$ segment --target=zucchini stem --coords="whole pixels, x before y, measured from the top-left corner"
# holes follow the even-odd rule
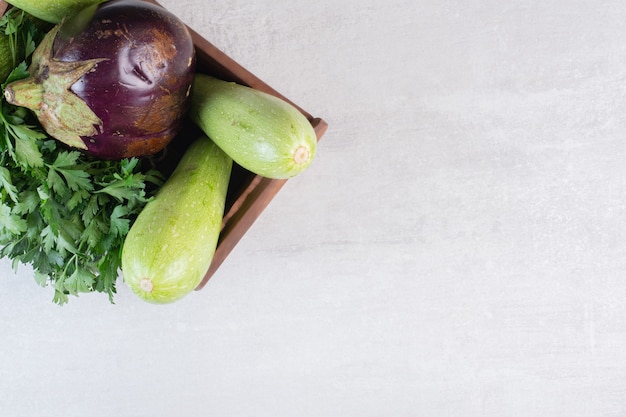
[[[310,154],[309,150],[307,147],[303,146],[299,146],[294,153],[293,159],[296,164],[301,164],[305,163],[309,160]]]
[[[153,283],[151,279],[146,277],[141,280],[139,285],[141,290],[148,293],[152,292],[152,291],[154,287]]]

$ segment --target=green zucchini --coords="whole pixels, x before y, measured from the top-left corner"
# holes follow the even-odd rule
[[[60,23],[63,19],[76,13],[89,6],[101,3],[108,0],[4,0],[8,3],[44,21],[56,24]]]
[[[179,300],[196,288],[208,270],[216,247],[221,228],[226,196],[233,161],[208,138],[203,135],[190,145],[172,174],[150,202],[143,209],[131,227],[122,250],[122,274],[124,282],[142,299],[157,304],[169,303]]]
[[[255,89],[232,82],[228,82],[203,74],[196,74],[191,100],[190,117],[213,141],[239,165],[256,174],[270,178],[283,179],[293,177],[308,168],[314,158],[317,144],[316,134],[311,124],[301,112],[286,101]]]

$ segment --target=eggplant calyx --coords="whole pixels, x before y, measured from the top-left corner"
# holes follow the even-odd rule
[[[34,52],[29,70],[30,77],[8,84],[5,89],[5,99],[11,104],[27,108],[34,112],[45,131],[54,138],[70,146],[81,149],[87,149],[87,145],[81,137],[89,137],[97,135],[102,129],[102,121],[83,100],[71,91],[71,86],[89,72],[94,71],[98,63],[106,59],[95,59],[73,62],[65,62],[53,59],[53,44],[60,27],[58,24],[46,36]]]

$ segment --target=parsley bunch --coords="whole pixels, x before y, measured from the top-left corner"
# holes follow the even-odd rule
[[[162,183],[162,177],[156,170],[142,171],[139,159],[133,158],[116,161],[99,160],[69,148],[48,136],[28,110],[10,105],[2,100],[0,110],[0,257],[10,257],[15,269],[19,264],[32,265],[36,282],[43,286],[51,285],[54,289],[54,302],[61,304],[68,302],[69,296],[92,291],[106,293],[112,302],[121,261],[121,252],[126,234],[137,215]],[[9,82],[28,77],[27,61],[37,43],[45,34],[20,12],[6,14],[0,21],[0,29],[14,37],[11,48],[22,48],[11,52],[12,56],[22,56],[25,60],[15,67],[2,86],[2,93]]]

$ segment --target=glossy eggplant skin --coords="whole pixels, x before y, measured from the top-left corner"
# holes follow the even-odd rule
[[[65,62],[75,62],[96,59],[102,59],[93,70],[85,74],[70,87],[71,91],[86,103],[101,121],[97,135],[82,138],[87,147],[86,152],[102,159],[120,159],[125,157],[153,155],[164,148],[177,134],[188,108],[195,67],[195,50],[189,31],[182,21],[160,6],[138,0],[113,0],[87,8],[62,24],[53,44],[53,59]]]

